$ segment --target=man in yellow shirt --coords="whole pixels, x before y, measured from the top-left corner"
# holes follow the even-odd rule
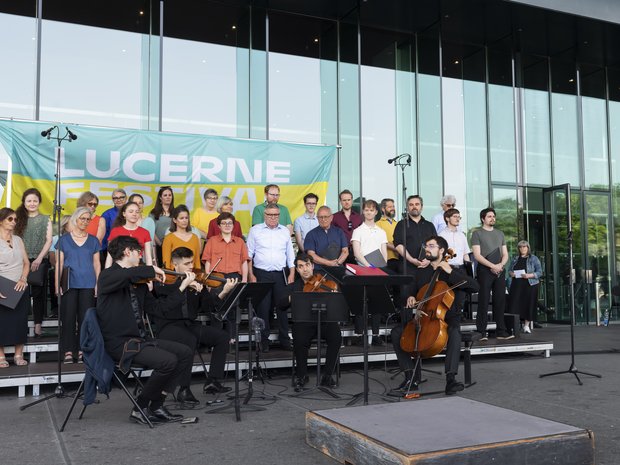
[[[388,267],[396,272],[399,271],[400,256],[396,250],[393,241],[393,235],[398,221],[395,218],[395,209],[394,200],[389,198],[385,198],[380,202],[380,207],[382,215],[380,219],[375,224],[386,232],[387,240]]]

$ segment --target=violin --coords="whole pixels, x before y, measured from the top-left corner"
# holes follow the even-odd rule
[[[400,339],[400,346],[404,351],[413,355],[418,355],[422,358],[430,358],[438,354],[445,348],[448,338],[448,325],[445,321],[445,316],[455,299],[455,295],[451,287],[445,282],[438,279],[442,268],[438,267],[433,274],[431,280],[420,289],[416,295],[416,318],[408,322],[404,329]],[[449,248],[444,257],[445,262],[454,257],[456,253]]]
[[[327,279],[327,275],[315,274],[304,284],[303,292],[339,292],[339,286],[337,282]]]
[[[210,288],[218,288],[224,285],[227,281],[224,273],[212,271],[210,273],[206,273],[201,270],[196,269],[192,271],[196,274],[196,281]]]
[[[184,277],[187,275],[184,273],[182,273],[171,270],[163,269],[165,276],[165,281],[161,284],[172,284],[177,281],[178,277]],[[143,279],[133,284],[143,284],[155,281],[158,281],[158,276],[151,278]]]

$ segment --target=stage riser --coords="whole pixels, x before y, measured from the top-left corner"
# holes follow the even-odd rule
[[[306,413],[306,440],[307,444],[343,464],[358,465],[547,465],[594,465],[594,437],[592,432],[556,423],[515,412],[516,428],[510,422],[512,412],[483,404],[485,411],[497,409],[498,414],[490,420],[474,415],[468,425],[447,421],[443,410],[441,420],[429,419],[427,415],[416,415],[415,402],[430,402],[424,400],[373,407],[372,411],[364,410],[348,412],[342,409]],[[491,432],[475,434],[487,421],[490,425],[497,421],[500,440],[490,439]],[[411,409],[410,423],[395,419],[394,408]],[[538,437],[531,437],[526,426],[531,423],[532,431],[545,432]],[[476,408],[472,401],[462,400],[463,408]],[[419,422],[426,418],[427,423],[422,426]],[[431,401],[442,403],[442,398]],[[454,405],[453,399],[444,399]]]

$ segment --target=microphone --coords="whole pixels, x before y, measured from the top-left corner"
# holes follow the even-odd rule
[[[69,136],[70,140],[76,140],[78,138],[67,126],[66,129]]]
[[[49,139],[50,134],[53,129],[57,128],[57,126],[53,126],[48,129],[41,132],[41,136],[44,137],[48,137]]]
[[[400,159],[406,156],[408,157],[407,162],[409,165],[411,162],[411,155],[407,153],[403,153],[405,154],[401,154],[393,158],[388,160],[388,163],[391,164]]]
[[[397,156],[391,159],[388,159],[388,164],[392,164],[392,163],[397,160],[402,156],[400,155],[398,156]]]
[[[256,337],[259,337],[261,333],[265,328],[265,321],[261,318],[257,317],[253,317],[251,320],[251,327],[252,331],[254,331],[256,335]]]

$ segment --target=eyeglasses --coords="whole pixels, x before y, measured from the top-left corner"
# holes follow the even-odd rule
[[[269,193],[268,191],[268,195],[274,197],[280,197],[280,193]]]
[[[112,197],[112,200],[116,201],[117,200],[123,200],[127,197],[123,195],[124,196],[120,196]]]
[[[306,205],[317,205],[317,202],[306,202]]]
[[[87,205],[91,207],[97,207],[98,205],[98,203],[96,202],[88,202]]]
[[[265,216],[268,217],[272,218],[276,218],[280,216],[280,214],[278,213],[271,214],[265,213]]]
[[[425,247],[427,249],[437,249],[440,247],[436,244],[426,244]]]
[[[218,197],[216,196],[207,196],[206,199],[209,200],[218,200]]]
[[[79,221],[86,222],[90,222],[91,220],[91,218],[87,217],[82,217],[78,218]]]
[[[220,223],[220,226],[233,226],[234,222],[224,221]]]
[[[17,220],[15,216],[9,216],[11,217],[7,217],[6,220],[10,222],[16,222]]]
[[[445,203],[447,204],[443,204],[447,207],[451,208],[455,207],[456,204],[455,203],[449,204],[451,203]]]
[[[327,220],[331,218],[332,216],[333,215],[329,215],[325,216],[318,216],[316,217],[320,220]]]

